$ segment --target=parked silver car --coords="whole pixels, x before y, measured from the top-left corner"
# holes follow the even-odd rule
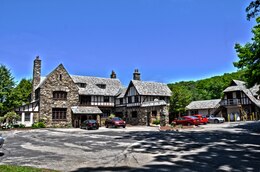
[[[208,118],[208,122],[211,123],[221,123],[225,122],[225,119],[222,117],[216,117],[212,115],[211,114]]]

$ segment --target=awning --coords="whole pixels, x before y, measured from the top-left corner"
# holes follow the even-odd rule
[[[163,106],[168,104],[163,100],[159,100],[157,101],[153,101],[143,102],[141,105],[141,107],[146,107],[159,106]]]
[[[74,115],[75,114],[102,114],[103,112],[96,106],[83,106],[85,107],[78,106],[74,106],[72,107],[71,108],[71,109]]]

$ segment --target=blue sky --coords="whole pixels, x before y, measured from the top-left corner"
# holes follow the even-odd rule
[[[0,0],[0,63],[10,68],[16,80],[32,77],[32,67],[35,56],[39,55],[42,60],[42,75],[47,75],[61,62],[71,74],[92,76],[109,77],[112,70],[116,72],[118,77],[124,85],[127,85],[135,68],[139,68],[142,80],[156,81],[168,83],[184,80],[195,80],[236,71],[232,63],[238,59],[234,49],[234,44],[250,41],[252,26],[256,23],[246,20],[245,8],[251,2],[248,0],[73,0]]]

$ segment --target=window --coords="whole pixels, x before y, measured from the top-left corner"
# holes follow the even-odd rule
[[[104,102],[109,102],[109,96],[104,96]]]
[[[237,91],[236,93],[236,97],[237,99],[241,99],[241,95],[240,91]]]
[[[132,103],[132,97],[130,97],[132,96],[128,97],[128,103]]]
[[[67,92],[61,91],[54,91],[53,94],[53,99],[60,100],[66,100],[67,98]]]
[[[62,74],[59,75],[59,80],[62,81]]]
[[[40,89],[39,88],[35,90],[35,100],[38,100],[39,99]]]
[[[157,116],[157,111],[152,111],[152,116],[155,117]]]
[[[165,100],[165,97],[161,96],[160,99],[161,100]]]
[[[138,101],[139,103],[139,97],[137,96],[134,97],[135,99],[136,104]]]
[[[119,100],[121,105],[122,103],[123,105],[123,98],[121,98]]]
[[[55,120],[53,121],[58,120],[66,120],[66,115],[67,109],[65,108],[53,108],[52,111],[52,120]]]
[[[25,113],[25,117],[24,121],[30,121],[30,113],[26,112],[28,113]]]
[[[106,84],[96,84],[99,88],[104,89],[106,88]]]
[[[132,118],[137,118],[137,111],[132,111]]]
[[[106,117],[110,116],[110,110],[105,110],[101,111],[104,113],[101,115],[101,118],[108,118]]]
[[[227,95],[227,99],[233,99],[233,92],[227,92],[226,95]]]
[[[91,96],[79,96],[80,101],[80,105],[90,105],[91,103]]]
[[[86,83],[78,83],[77,85],[82,88],[85,88],[86,87]]]

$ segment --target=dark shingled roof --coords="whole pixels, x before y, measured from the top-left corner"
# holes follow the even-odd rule
[[[135,87],[137,91],[140,95],[144,95],[159,96],[171,96],[172,92],[171,91],[167,85],[163,83],[153,82],[141,81],[137,80],[133,80],[131,81]]]
[[[127,88],[121,88],[119,92],[119,96],[116,98],[124,98],[125,94],[127,90]]]
[[[105,78],[96,77],[86,76],[81,76],[71,75],[72,79],[73,79],[74,83],[85,83],[87,87],[83,88],[79,87],[79,94],[82,95],[99,95],[110,96],[114,96],[118,95],[119,92],[122,87],[122,86],[121,82],[117,79]],[[105,88],[101,88],[97,85],[99,84],[104,84],[105,86]]]

